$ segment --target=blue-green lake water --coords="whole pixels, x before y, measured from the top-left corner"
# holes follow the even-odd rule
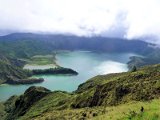
[[[59,90],[71,92],[77,89],[78,85],[84,82],[90,78],[100,74],[104,74],[120,72],[124,72],[128,70],[126,62],[127,63],[129,60],[129,56],[133,56],[136,54],[128,53],[116,53],[112,54],[104,53],[97,53],[85,51],[75,51],[71,52],[64,52],[58,53],[56,57],[57,59],[57,63],[62,66],[64,67],[71,68],[75,70],[79,73],[77,76],[73,76],[53,75],[43,75],[35,76],[33,77],[44,78],[45,82],[36,84],[28,85],[5,85],[7,84],[0,85],[0,101],[3,101],[10,97],[10,96],[15,94],[18,95],[22,94],[27,88],[33,85],[38,86],[42,86],[47,88],[53,91],[54,90]]]

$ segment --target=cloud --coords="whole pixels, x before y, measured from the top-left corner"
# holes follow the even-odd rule
[[[69,33],[77,35],[83,35],[87,36],[96,35],[100,35],[118,37],[123,37],[131,39],[134,38],[140,38],[146,36],[156,36],[151,42],[155,42],[160,44],[160,13],[160,0],[22,0],[0,0],[0,31],[5,31],[20,32],[38,32],[61,33]]]

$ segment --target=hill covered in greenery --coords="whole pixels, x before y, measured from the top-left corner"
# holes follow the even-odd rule
[[[160,63],[160,48],[156,48],[155,50],[149,53],[143,57],[137,56],[133,56],[131,57],[129,63],[128,61],[128,66],[130,69],[134,67],[132,66],[141,67],[147,65],[151,65],[155,64]]]
[[[147,66],[139,69],[133,72],[128,72],[118,73],[103,75],[99,75],[90,79],[86,82],[80,85],[77,90],[72,93],[69,93],[61,91],[54,91],[52,92],[42,87],[31,87],[26,90],[24,94],[20,96],[12,97],[4,103],[1,103],[1,109],[0,115],[5,119],[14,119],[27,120],[29,119],[46,120],[58,119],[56,120],[67,119],[76,119],[74,120],[81,119],[110,119],[128,120],[133,119],[140,120],[147,119],[152,120],[156,120],[160,119],[160,109],[158,106],[160,102],[159,98],[160,96],[160,64],[156,64],[158,65]]]
[[[40,55],[44,55],[49,54],[56,50],[86,50],[98,52],[130,52],[140,54],[145,54],[154,50],[153,48],[148,46],[153,46],[155,45],[151,44],[138,40],[129,40],[117,38],[97,37],[81,37],[69,35],[58,35],[42,34],[22,33],[15,33],[10,35],[2,36],[0,38],[0,51],[4,54],[11,56],[15,56],[19,58],[25,58],[40,54]]]
[[[26,84],[39,83],[44,81],[44,79],[42,78],[32,78],[30,77],[34,75],[45,74],[51,74],[55,75],[59,74],[66,75],[75,75],[79,74],[75,71],[69,68],[59,67],[47,69],[41,70],[42,69],[31,70],[23,69],[23,64],[24,66],[25,62],[20,60],[15,59],[11,59],[6,57],[2,55],[0,57],[0,84],[5,84],[3,83],[10,84]]]

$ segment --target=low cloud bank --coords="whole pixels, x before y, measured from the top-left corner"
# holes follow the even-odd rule
[[[15,32],[37,32],[52,33],[73,34],[81,36],[88,36],[99,35],[113,37],[118,37],[131,39],[136,38],[148,38],[146,39],[142,39],[154,43],[160,44],[160,6],[160,0],[66,0],[28,0],[24,1],[20,0],[0,0],[0,34],[5,34]]]

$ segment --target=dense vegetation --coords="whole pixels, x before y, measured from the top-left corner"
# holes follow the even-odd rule
[[[42,78],[25,78],[27,79],[21,78],[23,79],[17,79],[15,80],[11,79],[6,82],[8,84],[16,85],[17,84],[27,84],[40,83],[44,81],[44,79]]]
[[[59,68],[53,68],[47,69],[41,70],[43,69],[32,70],[32,74],[34,75],[47,74],[54,74],[52,75],[57,74],[66,74],[71,75],[75,75],[79,74],[75,71],[69,68],[57,67]]]
[[[133,72],[115,73],[114,74],[102,75],[97,76],[80,85],[78,89],[74,93],[69,93],[60,91],[56,91],[52,92],[44,88],[40,87],[32,87],[27,90],[24,94],[17,98],[12,100],[12,102],[8,102],[11,98],[1,105],[0,115],[3,116],[3,119],[19,119],[24,120],[31,119],[35,119],[39,120],[40,119],[44,120],[49,119],[76,119],[74,120],[81,119],[107,119],[118,119],[127,120],[131,119],[140,120],[147,119],[152,120],[152,119],[156,120],[160,119],[159,113],[160,109],[158,105],[160,101],[159,99],[160,95],[160,65],[153,65],[151,66],[147,66],[139,69]],[[7,106],[11,106],[10,111],[5,110]]]

